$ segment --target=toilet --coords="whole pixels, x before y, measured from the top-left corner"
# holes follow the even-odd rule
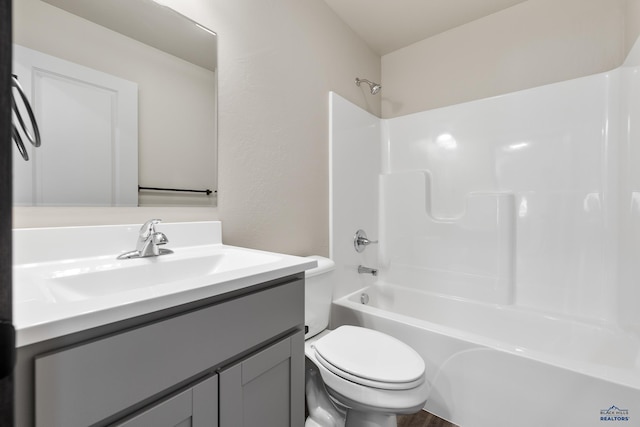
[[[420,355],[405,343],[381,332],[361,327],[345,325],[332,330],[328,330],[333,284],[334,261],[323,257],[313,256],[319,266],[306,272],[305,297],[305,347],[306,363],[305,391],[309,414],[304,427],[397,427],[396,415],[416,412],[423,408],[429,391],[429,386],[425,378],[425,364]]]

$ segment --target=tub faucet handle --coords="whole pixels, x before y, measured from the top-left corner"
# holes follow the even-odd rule
[[[353,242],[355,250],[359,253],[363,252],[366,247],[371,244],[377,244],[378,241],[369,240],[367,236],[365,230],[360,229],[354,234]]]

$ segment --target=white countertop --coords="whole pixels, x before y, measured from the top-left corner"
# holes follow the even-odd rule
[[[299,273],[316,266],[316,261],[312,259],[230,246],[221,243],[221,222],[159,224],[157,229],[167,235],[170,243],[164,246],[175,253],[158,257],[124,260],[116,260],[117,255],[135,248],[140,225],[85,227],[69,227],[14,230],[14,241],[13,320],[16,331],[16,346],[20,347],[115,322],[238,290],[282,277]],[[135,278],[131,287],[130,277]]]

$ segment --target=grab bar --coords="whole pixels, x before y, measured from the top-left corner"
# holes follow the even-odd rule
[[[20,153],[25,161],[30,160],[20,133],[20,128],[26,136],[26,137],[34,147],[41,147],[41,137],[35,116],[25,93],[18,80],[17,75],[12,74],[11,84],[12,88],[16,88],[20,96],[20,98],[29,117],[33,134],[29,130],[21,114],[16,101],[13,90],[11,92],[12,110],[19,123],[20,127],[19,130],[15,123],[12,123],[12,137]]]

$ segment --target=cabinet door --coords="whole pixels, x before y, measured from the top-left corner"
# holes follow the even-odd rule
[[[148,409],[136,416],[122,423],[118,423],[113,427],[218,427],[218,376],[213,376],[199,383],[193,387],[178,394]]]
[[[220,373],[220,427],[251,427],[255,426],[268,427],[298,427],[304,424],[304,341],[302,331],[271,346],[225,370]]]
[[[35,427],[83,427],[96,424],[163,392],[244,352],[278,336],[284,332],[300,326],[304,320],[304,284],[300,279],[216,304],[127,331],[35,357]],[[19,426],[31,427],[26,422]]]

